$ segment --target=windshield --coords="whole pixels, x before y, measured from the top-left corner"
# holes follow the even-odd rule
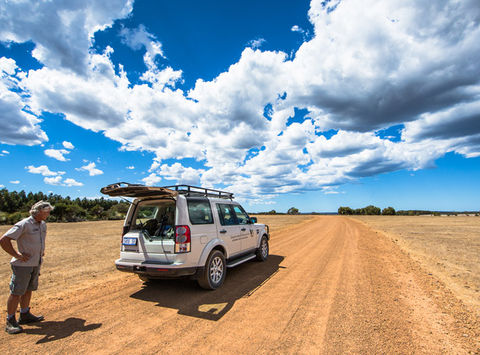
[[[138,206],[133,220],[132,227],[133,230],[139,230],[143,229],[143,231],[148,233],[148,237],[152,239],[174,239],[175,203],[176,202],[168,200],[169,201],[147,201],[143,202]]]

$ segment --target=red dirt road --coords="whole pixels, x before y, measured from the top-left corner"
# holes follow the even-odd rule
[[[225,284],[218,290],[211,292],[200,289],[195,282],[184,280],[161,281],[145,285],[134,275],[118,273],[111,279],[98,280],[94,285],[86,280],[82,288],[77,291],[38,300],[36,305],[46,317],[46,321],[25,327],[25,333],[12,336],[3,332],[0,336],[0,354],[17,353],[138,353],[142,354],[163,353],[226,353],[230,354],[267,353],[333,354],[338,353],[385,353],[464,354],[480,352],[480,328],[478,315],[458,301],[445,287],[402,253],[396,245],[359,222],[348,218],[321,216],[301,224],[276,231],[271,238],[271,255],[266,263],[250,262],[228,271]]]

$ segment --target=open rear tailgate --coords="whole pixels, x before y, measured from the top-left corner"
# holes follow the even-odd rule
[[[139,197],[158,196],[173,197],[179,195],[176,191],[161,187],[156,187],[125,183],[126,182],[121,182],[104,186],[106,187],[101,188],[100,192],[109,196],[114,197],[120,197],[118,196],[138,198]]]

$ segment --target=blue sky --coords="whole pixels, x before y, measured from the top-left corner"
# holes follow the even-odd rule
[[[480,171],[480,8],[478,1],[437,1],[433,3],[400,0],[378,1],[187,1],[84,1],[14,2],[0,1],[0,187],[17,190],[53,192],[74,197],[100,197],[99,188],[118,181],[155,185],[188,184],[225,189],[234,192],[250,211],[286,210],[293,205],[303,211],[336,211],[339,206],[361,207],[371,204],[399,209],[478,210]]]

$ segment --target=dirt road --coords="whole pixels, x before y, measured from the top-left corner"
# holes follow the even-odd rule
[[[219,353],[235,354],[258,353],[326,353],[429,353],[466,354],[480,352],[478,313],[467,308],[436,280],[400,251],[396,245],[359,222],[348,218],[321,216],[299,225],[277,230],[271,237],[271,255],[266,263],[250,262],[229,270],[226,281],[221,289],[211,292],[200,290],[194,281],[174,280],[145,285],[134,275],[118,273],[106,279],[86,283],[76,291],[37,300],[36,308],[42,310],[47,320],[36,325],[25,326],[26,332],[15,336],[0,334],[0,353],[124,353],[161,354],[176,353],[188,354]]]

